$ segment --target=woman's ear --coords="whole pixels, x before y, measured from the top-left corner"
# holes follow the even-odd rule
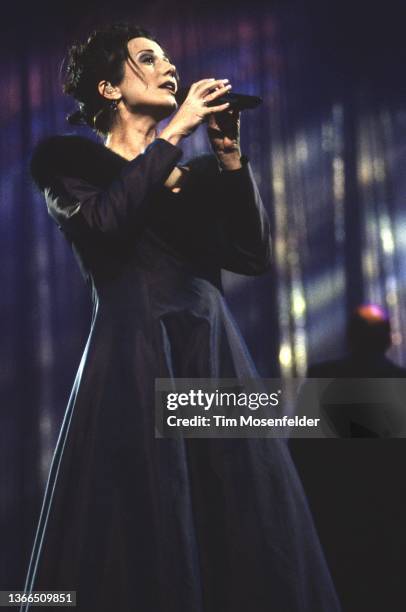
[[[98,90],[100,95],[110,100],[117,100],[121,98],[121,94],[119,88],[115,86],[112,86],[110,82],[104,80],[99,82],[98,86]]]

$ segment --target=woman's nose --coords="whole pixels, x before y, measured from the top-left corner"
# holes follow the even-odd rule
[[[177,73],[176,66],[173,64],[168,60],[164,60],[167,64],[164,74],[171,74],[172,76],[176,76]]]

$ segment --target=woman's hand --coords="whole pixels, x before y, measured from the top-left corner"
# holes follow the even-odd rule
[[[189,136],[210,114],[222,112],[229,107],[229,103],[223,104],[217,106],[207,107],[207,103],[212,102],[229,91],[232,87],[228,83],[228,79],[204,79],[193,84],[190,88],[187,97],[172,119],[160,134],[159,137],[167,140],[176,145],[180,139]]]
[[[212,148],[218,159],[221,165],[225,169],[236,169],[241,168],[240,129],[240,113],[238,110],[230,109],[224,112],[210,115],[207,129]]]
[[[166,188],[176,193],[180,192],[184,184],[187,179],[188,173],[190,169],[188,166],[176,166],[168,177],[164,184]]]

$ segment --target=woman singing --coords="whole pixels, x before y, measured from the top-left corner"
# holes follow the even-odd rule
[[[232,87],[225,79],[203,78],[192,85],[185,101],[179,108],[174,97],[178,87],[177,71],[162,47],[148,32],[124,23],[94,32],[84,44],[71,47],[63,89],[80,103],[70,121],[85,123],[105,139],[103,145],[79,136],[54,136],[38,145],[32,161],[33,178],[45,194],[48,210],[72,246],[93,294],[92,325],[56,447],[27,578],[26,590],[77,591],[77,610],[88,612],[337,612],[339,606],[303,494],[284,441],[236,439],[156,439],[154,435],[154,382],[156,378],[234,378],[258,376],[221,293],[221,268],[252,276],[267,271],[270,261],[269,224],[247,159],[240,154],[238,113],[215,101]],[[205,122],[214,153],[180,164],[182,141]],[[158,132],[159,121],[171,117],[165,128]]]

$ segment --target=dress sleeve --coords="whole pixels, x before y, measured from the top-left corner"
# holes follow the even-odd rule
[[[49,213],[62,228],[68,231],[71,236],[88,231],[106,235],[118,235],[122,232],[142,226],[148,211],[148,201],[153,191],[162,185],[183,154],[181,149],[164,140],[158,138],[140,155],[125,165],[115,179],[104,189],[98,187],[80,177],[64,175],[63,171],[54,175],[43,188]]]
[[[253,275],[261,274],[269,269],[271,262],[271,246],[270,223],[259,193],[248,159],[243,156],[241,160],[243,168],[235,170],[218,170],[213,195],[216,199],[215,207],[218,211],[217,230],[221,262],[221,267],[240,274]]]

